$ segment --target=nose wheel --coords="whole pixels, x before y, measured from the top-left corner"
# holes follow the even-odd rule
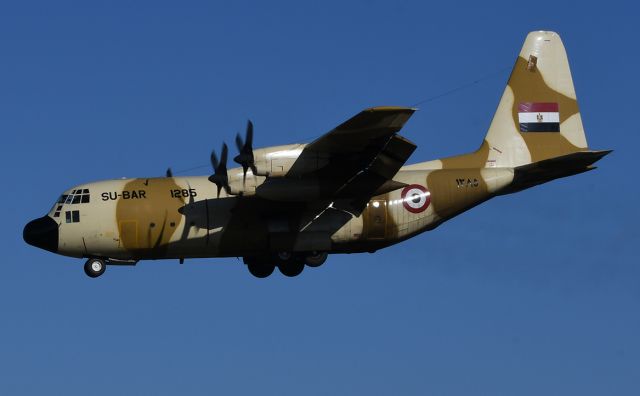
[[[98,277],[104,273],[106,269],[106,263],[103,259],[92,258],[86,261],[84,266],[84,270],[87,276],[94,278]]]

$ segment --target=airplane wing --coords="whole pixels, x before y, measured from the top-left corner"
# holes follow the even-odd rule
[[[343,154],[352,154],[358,150],[364,148],[377,140],[387,138],[396,133],[401,129],[415,111],[413,108],[393,107],[375,107],[364,110],[358,114],[322,136],[306,146],[305,151],[321,154],[330,154],[334,155]]]
[[[303,180],[314,180],[319,184],[322,197],[333,200],[335,209],[345,210],[354,215],[358,215],[372,196],[397,189],[405,185],[391,180],[415,149],[416,145],[397,134],[415,111],[415,109],[398,107],[377,107],[365,110],[345,122],[306,146],[285,177]]]

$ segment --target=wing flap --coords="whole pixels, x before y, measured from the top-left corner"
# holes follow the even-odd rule
[[[392,191],[405,186],[404,184],[391,180],[404,164],[416,148],[417,146],[407,139],[399,135],[395,135],[390,139],[385,147],[375,158],[369,166],[365,168],[340,188],[334,197],[340,200],[333,205],[338,209],[347,211],[352,214],[357,216],[361,213],[369,199],[381,191],[387,192]]]

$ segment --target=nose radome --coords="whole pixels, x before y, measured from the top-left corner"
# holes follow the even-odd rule
[[[45,216],[31,221],[24,227],[23,236],[24,241],[29,244],[51,252],[56,252],[58,249],[58,225],[55,220],[48,216]]]

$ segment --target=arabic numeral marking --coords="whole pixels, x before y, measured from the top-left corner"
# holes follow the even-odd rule
[[[189,189],[174,189],[170,190],[170,194],[172,198],[181,198],[196,197],[197,193],[195,189],[191,188]]]

